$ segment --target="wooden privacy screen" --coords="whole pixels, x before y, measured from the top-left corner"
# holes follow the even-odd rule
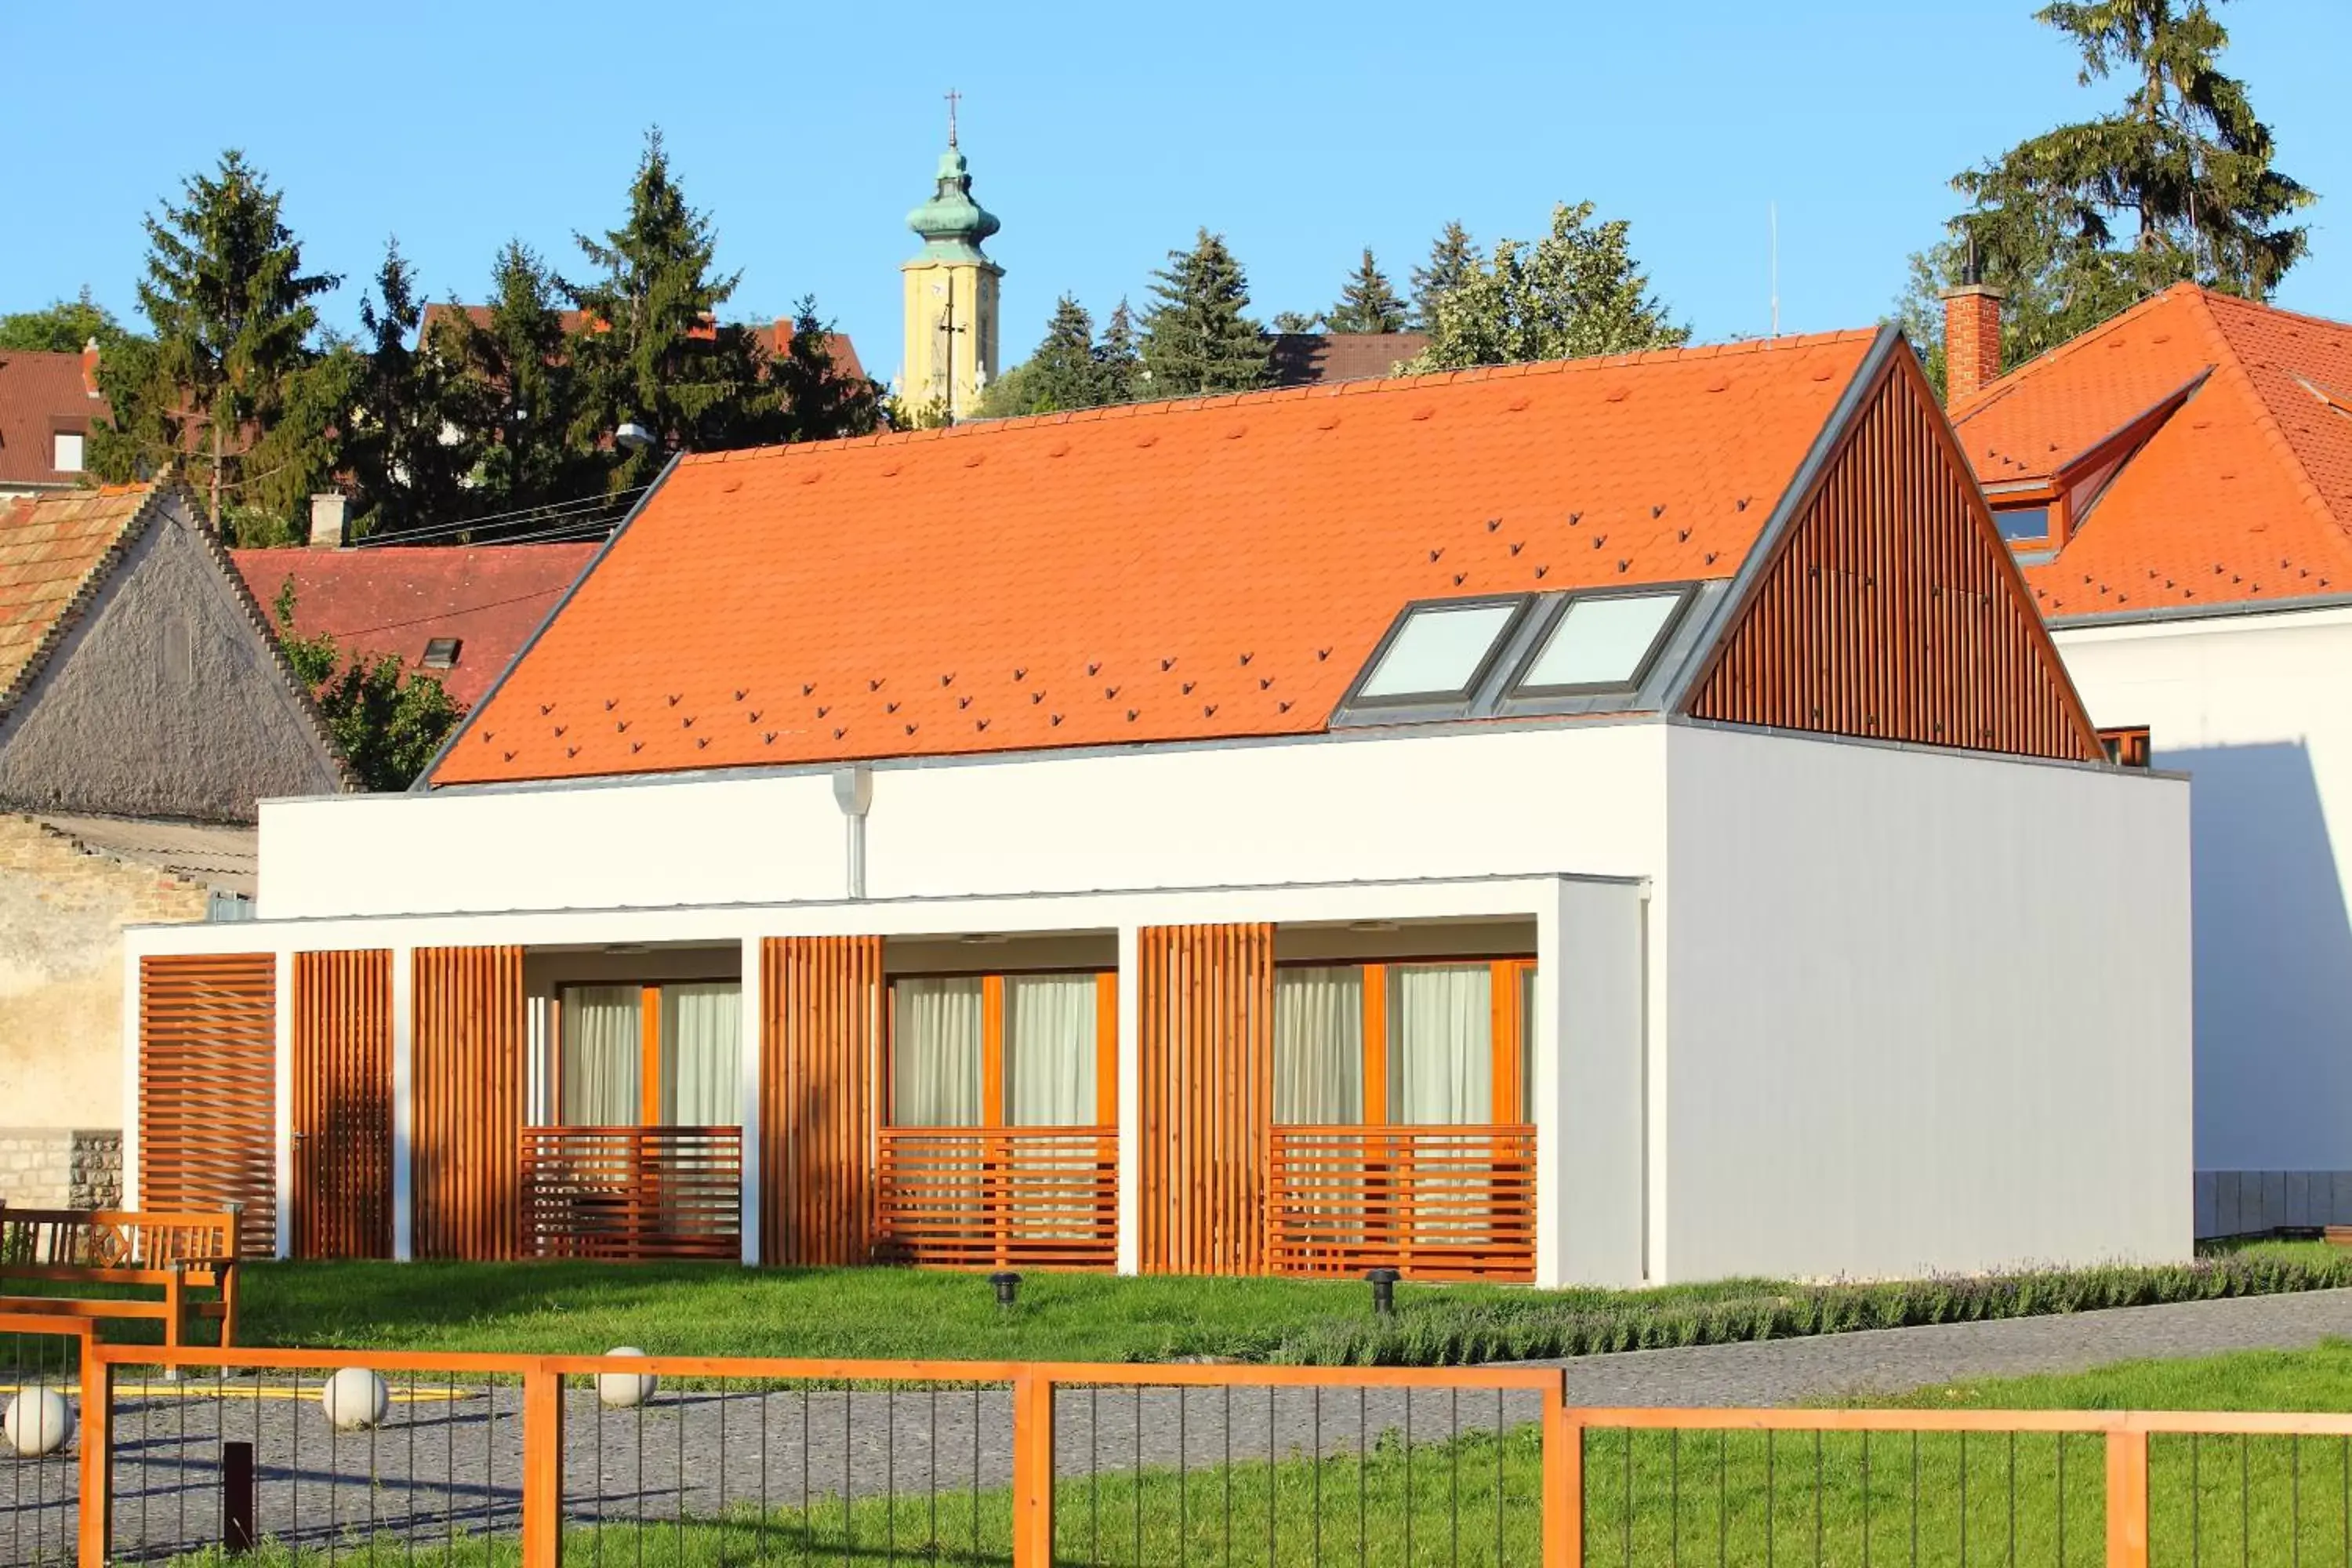
[[[763,1260],[773,1265],[857,1264],[867,1261],[872,1243],[883,997],[882,942],[879,937],[768,939],[762,945],[761,1235]]]
[[[239,1245],[245,1254],[268,1256],[276,1246],[276,995],[274,954],[150,956],[141,960],[138,1182],[135,1207],[150,1211],[215,1211],[233,1202],[244,1205]]]
[[[740,1255],[741,1130],[737,1127],[543,1127],[521,1130],[521,1201],[523,1247],[526,1256],[612,1260],[693,1259],[737,1261]]]
[[[1356,1277],[1372,1267],[1393,1268],[1412,1279],[1532,1282],[1535,1242],[1536,1130],[1530,1125],[1276,1126],[1268,1199],[1269,1272]]]
[[[1273,1093],[1274,929],[1269,923],[1144,928],[1139,934],[1141,981],[1139,996],[1142,1119],[1141,1264],[1147,1272],[1254,1274],[1264,1270],[1266,1178]]]
[[[414,1247],[418,1258],[504,1259],[518,1254],[520,1230],[519,1186],[525,1081],[525,1016],[520,946],[416,949],[413,957],[414,1128],[413,1132]]]
[[[1999,539],[1916,368],[1898,353],[1753,592],[1686,705],[1693,716],[1739,723],[2081,761],[2100,761],[2101,748],[2006,547]]]
[[[307,1258],[392,1257],[393,1087],[392,953],[387,950],[299,952],[293,958],[293,1017],[291,1069],[292,1236],[294,1255]]]

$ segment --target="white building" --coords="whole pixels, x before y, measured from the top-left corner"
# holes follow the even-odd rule
[[[257,921],[134,934],[125,1047],[147,1092],[131,1163],[148,1203],[245,1197],[296,1254],[725,1256],[753,1261],[1427,1275],[1624,1285],[1738,1274],[1880,1275],[2059,1260],[2179,1258],[2189,1251],[2189,787],[2107,762],[1906,347],[1887,331],[1205,400],[680,460],[411,795],[266,805]],[[173,1113],[180,1083],[271,1107],[267,1139]]]
[[[2146,760],[2194,776],[2192,855],[2195,892],[2196,1221],[2200,1236],[2352,1222],[2352,327],[2182,285],[1982,389],[1954,384],[1955,425],[2094,719]],[[1961,311],[1998,312],[1998,298],[1967,292],[1953,301]]]

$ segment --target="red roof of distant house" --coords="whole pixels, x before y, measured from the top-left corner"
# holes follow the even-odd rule
[[[108,404],[98,395],[89,371],[95,363],[83,353],[0,350],[0,484],[73,486],[84,479],[82,471],[55,468],[55,436],[61,433],[87,435],[92,421],[110,417]]]
[[[2116,437],[2138,422],[2151,427],[2092,501],[2056,555],[2025,569],[2043,613],[2053,617],[2280,600],[2352,593],[2352,325],[2285,311],[2184,283],[1997,380],[1951,412],[1959,440],[1983,484],[1995,489],[2053,480],[2084,464],[2104,470]]]
[[[491,308],[486,305],[434,303],[425,306],[420,324],[420,342],[454,311],[462,311],[475,325],[488,328],[491,320]],[[833,332],[825,334],[826,348],[835,369],[852,379],[862,379],[866,374],[850,337],[845,333]],[[787,352],[794,331],[792,318],[776,319],[762,336],[762,346],[779,356]],[[561,331],[569,337],[585,330],[589,319],[585,311],[575,310],[561,311]]]
[[[1413,331],[1390,333],[1275,333],[1271,337],[1269,361],[1271,384],[1279,387],[1317,384],[1329,382],[1387,377],[1395,374],[1397,365],[1418,356],[1428,344],[1428,334]]]
[[[469,707],[481,698],[547,616],[599,548],[594,542],[509,545],[385,547],[337,550],[293,548],[234,551],[231,555],[255,596],[267,608],[272,607],[289,577],[295,587],[295,630],[303,637],[331,636],[351,656],[397,655],[413,672],[424,668],[427,644],[437,638],[457,639],[455,665],[430,670],[455,700]]]
[[[1087,411],[681,458],[435,770],[439,784],[1318,732],[1392,619],[1413,599],[1732,577],[1867,358],[1874,334],[1862,332]]]

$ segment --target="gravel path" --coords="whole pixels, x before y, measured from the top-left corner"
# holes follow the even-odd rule
[[[311,1397],[257,1396],[252,1384],[119,1388],[116,1533],[120,1558],[158,1557],[219,1539],[218,1463],[224,1440],[255,1443],[263,1534],[316,1542],[380,1531],[428,1540],[454,1531],[515,1529],[521,1436],[518,1391],[463,1384],[423,1387],[373,1434],[332,1435]],[[932,1493],[1003,1487],[1010,1475],[1010,1397],[1000,1388],[889,1393],[662,1393],[642,1411],[605,1412],[583,1391],[567,1402],[566,1494],[580,1519],[664,1518],[840,1497],[895,1494],[902,1539],[924,1539]],[[2352,1332],[2352,1290],[1594,1357],[1561,1363],[1577,1405],[1771,1405],[1895,1394],[1952,1379],[2080,1370],[2116,1361],[2305,1346]],[[1407,1429],[1417,1442],[1535,1418],[1535,1396],[1434,1391],[1405,1398],[1394,1390],[1089,1390],[1064,1389],[1057,1403],[1057,1469],[1071,1475],[1312,1452],[1353,1453],[1362,1439]],[[0,1563],[53,1558],[67,1541],[74,1479],[69,1456],[42,1463],[0,1463]]]

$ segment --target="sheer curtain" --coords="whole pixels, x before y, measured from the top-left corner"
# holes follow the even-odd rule
[[[662,987],[661,1121],[670,1126],[726,1126],[740,1124],[740,984],[723,982],[668,984]]]
[[[1489,1123],[1493,1115],[1492,988],[1490,966],[1480,964],[1398,965],[1389,971],[1390,1073],[1393,1121],[1407,1124]]]
[[[642,1051],[640,986],[569,986],[562,991],[561,1122],[574,1126],[635,1126],[640,1120]]]
[[[1005,980],[1005,1067],[1008,1101],[1003,1121],[1011,1126],[1092,1126],[1096,1121],[1097,1005],[1097,982],[1094,974],[1009,976]]]
[[[977,978],[909,979],[899,979],[891,985],[894,1009],[892,1123],[902,1127],[975,1127],[982,1122],[982,982]]]
[[[1281,968],[1276,973],[1275,997],[1275,1121],[1293,1125],[1357,1124],[1363,1117],[1363,973],[1359,967]]]

